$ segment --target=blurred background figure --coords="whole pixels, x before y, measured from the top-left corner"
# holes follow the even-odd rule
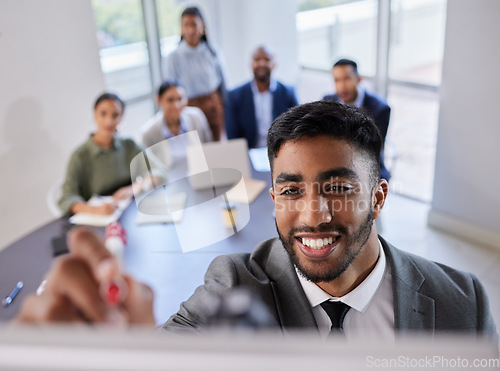
[[[375,122],[382,136],[383,142],[385,142],[388,129],[391,109],[383,98],[367,91],[360,82],[363,78],[359,75],[356,62],[348,59],[340,59],[333,65],[332,73],[336,90],[335,94],[323,96],[323,99],[328,99],[363,109],[367,115],[371,117]],[[384,152],[382,149],[381,158],[381,177],[389,181],[391,175],[384,163]]]
[[[87,203],[93,194],[102,195],[112,195],[115,201],[133,197],[133,192],[131,183],[130,164],[133,158],[142,150],[132,139],[120,137],[117,133],[117,128],[122,118],[125,106],[123,101],[115,94],[105,93],[97,98],[94,107],[94,117],[97,129],[83,144],[74,151],[67,167],[66,175],[59,204],[60,209],[65,213],[89,213],[106,215],[113,213],[116,206],[114,203],[108,203],[98,206],[92,206]]]
[[[279,115],[298,103],[293,87],[287,86],[273,79],[271,75],[275,65],[274,53],[268,46],[259,46],[253,51],[251,65],[254,76],[253,80],[229,92],[227,97],[226,108],[226,128],[228,139],[239,138],[246,138],[249,148],[266,147],[267,132],[272,121]]]
[[[157,100],[160,110],[142,126],[141,133],[142,143],[144,147],[149,147],[165,139],[168,139],[187,132],[197,130],[201,142],[207,142],[212,141],[212,133],[210,129],[206,118],[204,114],[198,107],[186,107],[188,101],[185,90],[176,80],[165,80],[159,88]]]
[[[225,87],[221,64],[218,56],[214,50],[209,44],[207,39],[204,21],[200,11],[197,7],[189,7],[184,10],[181,16],[181,40],[177,48],[167,57],[165,74],[168,79],[176,79],[185,87],[188,99],[188,105],[199,107],[205,114],[215,141],[220,140],[224,129],[224,119],[223,96],[225,92]]]

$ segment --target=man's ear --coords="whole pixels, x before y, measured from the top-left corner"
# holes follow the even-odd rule
[[[388,193],[388,182],[384,179],[380,179],[374,189],[372,197],[373,213],[373,218],[376,219],[379,217],[385,203]]]
[[[275,202],[275,198],[274,189],[272,187],[269,189],[269,193],[273,201],[274,202]]]

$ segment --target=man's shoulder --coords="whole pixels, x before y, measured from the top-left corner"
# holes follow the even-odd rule
[[[237,272],[239,274],[244,272],[258,279],[267,279],[282,270],[277,266],[287,264],[286,253],[281,243],[278,238],[272,238],[258,244],[251,253],[236,253],[223,255],[219,256],[213,260],[207,272],[215,272],[218,274],[229,274]]]
[[[465,292],[471,292],[475,291],[476,277],[470,273],[459,270],[442,263],[436,262],[397,248],[383,240],[385,244],[385,251],[388,255],[392,270],[398,279],[405,281],[405,283],[411,286],[420,282],[424,288],[433,289],[437,289],[444,291],[451,288],[458,289]]]
[[[251,81],[248,81],[243,84],[236,87],[228,92],[229,95],[234,96],[238,96],[242,94],[247,92],[251,92]]]
[[[279,90],[288,92],[292,92],[294,91],[294,87],[290,85],[286,84],[276,80],[276,90],[279,91]]]
[[[365,97],[363,101],[363,106],[364,106],[368,109],[376,109],[374,108],[383,109],[390,109],[389,105],[388,105],[386,100],[377,94],[373,92],[365,91]]]

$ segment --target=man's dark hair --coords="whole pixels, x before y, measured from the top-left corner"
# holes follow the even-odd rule
[[[173,87],[182,87],[182,85],[176,80],[170,79],[168,79],[164,81],[163,82],[158,89],[158,98],[162,98],[160,97],[168,90]]]
[[[125,104],[123,100],[117,95],[112,93],[104,92],[106,93],[101,94],[96,100],[94,104],[94,110],[96,109],[99,104],[103,101],[108,100],[112,100],[118,102],[121,106],[122,110],[122,114],[125,109]]]
[[[269,129],[267,139],[268,155],[272,173],[274,160],[277,156],[282,145],[289,141],[297,141],[304,137],[328,136],[334,139],[345,141],[364,154],[371,160],[371,175],[374,185],[380,179],[380,154],[382,146],[382,138],[378,129],[374,122],[357,108],[329,100],[323,100],[296,106],[276,118]]]
[[[333,68],[337,67],[338,66],[352,66],[357,76],[358,74],[357,63],[352,60],[348,59],[341,59],[334,63]]]

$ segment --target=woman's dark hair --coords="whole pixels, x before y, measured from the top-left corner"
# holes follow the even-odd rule
[[[371,177],[375,184],[380,179],[380,154],[382,147],[382,138],[378,129],[374,122],[357,108],[349,106],[329,100],[324,100],[305,104],[294,107],[277,117],[269,129],[267,138],[268,156],[272,171],[274,161],[282,145],[289,141],[296,141],[303,137],[315,137],[324,135],[332,138],[345,141],[361,152],[367,155],[371,163]]]
[[[94,110],[96,109],[100,102],[107,100],[112,100],[117,102],[121,105],[122,109],[122,113],[124,112],[125,108],[125,104],[123,100],[115,94],[106,92],[99,96],[95,102],[94,106]]]
[[[188,7],[183,11],[181,15],[181,19],[185,16],[194,16],[200,18],[204,26],[204,31],[205,31],[201,37],[201,41],[204,41],[206,44],[211,53],[215,56],[215,53],[211,47],[208,41],[206,33],[206,25],[202,15],[201,12],[198,7]],[[181,33],[181,42],[183,39],[183,37]]]
[[[173,87],[183,87],[177,80],[169,79],[168,79],[164,81],[163,82],[158,89],[158,96],[159,98],[168,90]]]

